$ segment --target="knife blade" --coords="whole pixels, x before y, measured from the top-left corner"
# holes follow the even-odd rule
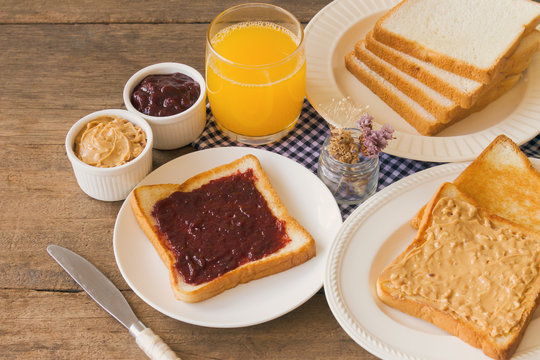
[[[63,247],[56,245],[48,245],[47,250],[51,256],[83,289],[88,295],[111,315],[129,330],[129,332],[135,339],[138,345],[150,359],[158,360],[179,360],[175,353],[169,348],[167,344],[149,328],[144,325],[136,316],[125,298],[112,282],[100,271],[95,266],[79,255],[72,251]]]

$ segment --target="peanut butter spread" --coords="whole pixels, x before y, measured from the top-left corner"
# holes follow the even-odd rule
[[[141,128],[126,120],[121,118],[108,116],[102,116],[88,123],[78,134],[75,141],[75,153],[77,157],[87,164],[98,167],[113,167],[125,164],[135,158],[142,152],[146,145],[146,135]]]
[[[494,337],[507,334],[521,321],[524,310],[523,301],[531,298],[529,293],[535,290],[533,285],[540,267],[540,240],[538,236],[497,225],[471,204],[460,200],[442,197],[433,210],[433,221],[426,233],[426,241],[391,267],[390,274],[391,287],[394,296],[399,296],[400,292],[409,296],[423,299],[438,309],[452,314],[457,317],[467,318]]]

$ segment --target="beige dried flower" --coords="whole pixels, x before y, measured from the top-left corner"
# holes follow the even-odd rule
[[[360,151],[358,143],[357,143],[349,130],[345,130],[340,128],[331,128],[331,134],[329,144],[327,149],[333,158],[344,163],[352,164],[358,162],[360,157]]]

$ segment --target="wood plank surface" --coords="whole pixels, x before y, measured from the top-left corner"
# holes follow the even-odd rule
[[[213,359],[377,359],[352,340],[339,325],[330,311],[323,291],[295,310],[277,319],[259,325],[235,329],[216,329],[192,325],[169,318],[143,302],[127,285],[116,266],[112,245],[114,223],[122,202],[103,202],[89,198],[78,187],[65,152],[64,139],[71,125],[84,115],[100,109],[123,108],[122,90],[125,83],[134,72],[150,64],[171,61],[189,64],[204,74],[205,33],[210,21],[224,9],[246,1],[126,0],[0,0],[0,359],[146,359],[126,329],[99,307],[47,254],[46,245],[53,244],[65,246],[84,256],[106,274],[125,296],[142,322],[152,328],[184,360]],[[305,24],[331,0],[275,0],[274,4],[288,9]],[[153,150],[153,169],[195,149],[188,147],[170,151]]]
[[[366,359],[373,358],[351,341],[333,317],[322,294],[318,294],[298,309],[277,319],[260,325],[235,329],[221,329],[201,327],[180,322],[164,316],[138,299],[131,291],[124,291],[125,296],[137,315],[150,327],[184,360],[195,359]],[[0,306],[12,310],[0,312],[0,320],[2,324],[0,358],[66,359],[145,359],[144,355],[124,328],[98,306],[83,292],[34,291],[22,290],[2,290],[0,294]]]
[[[203,71],[204,55],[204,25],[167,24],[123,25],[86,24],[82,25],[39,25],[3,25],[9,36],[0,37],[0,48],[8,49],[5,57],[9,73],[3,72],[1,82],[5,84],[0,101],[0,115],[4,126],[0,136],[2,161],[0,167],[5,180],[0,183],[0,203],[3,209],[10,209],[2,215],[2,247],[12,251],[0,253],[0,269],[7,268],[0,275],[5,285],[11,288],[23,286],[39,289],[48,286],[42,277],[45,257],[44,245],[51,243],[89,247],[89,257],[111,269],[116,267],[112,253],[112,231],[120,203],[107,203],[91,199],[81,193],[65,154],[64,139],[71,125],[82,116],[94,111],[107,108],[123,108],[122,91],[124,84],[131,75],[140,68],[156,62],[171,61],[187,63]],[[174,151],[154,151],[154,168],[190,150],[186,148]],[[184,35],[159,41],[159,33],[176,33]],[[19,42],[27,45],[24,55],[17,51]],[[50,263],[49,268],[57,269],[54,263]],[[12,264],[14,256],[21,260]],[[146,52],[137,52],[144,45]],[[112,277],[121,278],[116,272]],[[185,47],[193,51],[181,51]]]
[[[351,340],[335,320],[321,291],[305,304],[285,316],[263,324],[240,329],[212,329],[188,324],[169,318],[150,307],[134,294],[121,276],[114,258],[112,240],[115,219],[122,202],[102,202],[89,198],[79,189],[65,153],[64,140],[70,126],[85,114],[105,108],[123,108],[122,91],[124,84],[135,71],[150,64],[167,61],[186,63],[204,73],[205,32],[210,21],[220,12],[240,1],[149,1],[41,0],[35,1],[1,0],[0,5],[0,210],[0,359],[145,359],[144,355],[124,328],[89,298],[79,287],[47,254],[46,247],[50,243],[65,246],[81,254],[103,271],[123,293],[141,320],[158,334],[184,359],[307,359],[375,359]],[[305,24],[326,4],[328,0],[300,1],[281,0],[274,3],[290,10]],[[153,152],[153,168],[194,150],[189,146],[178,150]]]
[[[117,0],[100,1],[92,0],[41,0],[37,1],[3,0],[0,10],[0,23],[15,23],[19,24],[28,23],[209,23],[216,15],[232,6],[244,3],[247,1],[230,0],[218,1],[207,0],[195,1],[174,0],[170,1],[154,0],[135,1]],[[324,0],[309,0],[303,1],[277,0],[270,3],[284,8],[291,12],[302,22],[307,22],[330,1]]]

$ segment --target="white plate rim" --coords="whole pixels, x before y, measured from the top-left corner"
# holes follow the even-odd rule
[[[167,307],[149,298],[148,289],[141,289],[126,267],[122,258],[126,253],[125,245],[122,245],[122,238],[126,232],[121,224],[127,219],[136,225],[138,236],[151,247],[150,258],[158,259],[163,269],[158,270],[162,272],[166,269],[148,240],[136,222],[129,203],[131,194],[126,199],[119,210],[114,229],[113,238],[113,248],[117,265],[125,281],[140,298],[149,305],[160,312],[172,318],[188,323],[201,326],[217,328],[235,328],[255,325],[275,319],[295,309],[306,302],[318,291],[322,288],[327,255],[331,244],[342,223],[342,218],[340,210],[329,190],[311,171],[295,161],[284,156],[266,150],[242,147],[222,147],[196,151],[176,158],[156,169],[140,182],[139,185],[156,184],[164,181],[158,180],[173,169],[179,169],[183,163],[213,158],[217,163],[204,168],[209,168],[226,163],[247,154],[252,154],[258,157],[269,178],[276,175],[275,167],[279,166],[303,174],[321,191],[317,193],[325,204],[324,209],[318,209],[327,215],[327,225],[322,225],[317,229],[309,229],[306,225],[314,225],[301,223],[311,232],[316,241],[317,251],[317,256],[306,263],[278,274],[237,286],[211,299],[199,303],[189,304],[174,300],[175,304],[182,308],[182,312]],[[186,313],[190,310],[199,311],[196,307],[202,308],[206,303],[214,301],[215,305],[209,305],[210,310],[226,305],[233,295],[228,295],[229,300],[220,302],[219,296],[228,293],[233,293],[242,287],[247,287],[270,278],[278,276],[283,277],[287,276],[287,272],[296,274],[293,280],[298,281],[305,281],[308,276],[308,290],[301,294],[283,294],[279,307],[261,311],[254,317],[223,321],[219,320],[198,319]],[[180,182],[197,173],[193,171],[186,171],[178,181]],[[168,272],[165,281],[170,295],[169,301],[174,298],[169,285]],[[306,274],[309,269],[320,274],[315,281],[312,275]],[[327,235],[331,232],[333,234],[323,238],[315,233],[320,230]],[[285,198],[277,192],[285,203],[299,198]],[[298,219],[298,215],[290,214]],[[328,226],[327,230],[321,227]],[[303,265],[307,270],[302,270]]]
[[[344,296],[341,281],[343,276],[342,265],[346,250],[355,240],[354,235],[360,232],[364,223],[383,206],[391,204],[396,197],[435,179],[459,175],[470,162],[461,162],[440,165],[420,171],[397,181],[377,193],[354,211],[346,220],[336,236],[329,253],[326,269],[324,284],[325,295],[330,308],[335,318],[348,335],[358,344],[373,354],[385,360],[426,360],[435,358],[415,356],[400,351],[392,347],[392,339],[384,339],[373,335],[369,328],[365,327],[362,323],[362,319],[355,317],[347,304],[347,300]],[[511,359],[522,360],[532,360],[540,356],[540,342],[530,349],[525,351],[518,351]],[[375,304],[369,289],[364,289],[365,300]],[[379,239],[374,247],[377,252],[387,239]],[[540,170],[540,159],[529,158],[536,168]],[[458,344],[468,351],[474,348],[458,340]],[[362,261],[362,256],[370,258],[374,253],[363,253],[358,260]],[[411,331],[411,336],[418,336],[422,337],[422,333]],[[447,336],[447,341],[455,341],[455,337]],[[426,341],[433,340],[426,335]],[[415,204],[419,209],[422,204]],[[372,263],[366,265],[371,268]]]
[[[389,154],[420,161],[451,162],[472,161],[498,135],[505,134],[520,146],[540,133],[540,81],[528,81],[524,102],[505,119],[491,127],[466,135],[429,137],[395,130],[396,139],[392,140],[384,151]],[[341,92],[333,75],[332,57],[336,46],[345,32],[352,26],[372,14],[389,9],[396,4],[399,0],[334,0],[317,13],[306,26],[305,33],[306,56],[307,62],[306,85],[307,98],[318,113],[330,123],[332,123],[320,105],[333,99],[339,100],[348,96]],[[528,79],[540,79],[540,56],[536,56],[528,70]],[[394,111],[388,107],[389,111]]]

